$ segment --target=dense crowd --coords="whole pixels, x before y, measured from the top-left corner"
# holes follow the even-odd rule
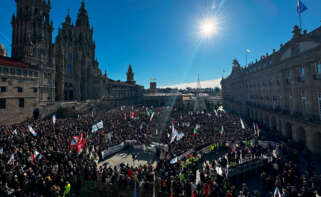
[[[273,158],[262,167],[260,177],[262,187],[260,191],[262,196],[273,196],[276,186],[283,196],[316,196],[320,186],[320,177],[308,162],[308,167],[302,168],[300,156],[288,143],[280,140],[280,136],[274,132],[263,132],[259,134],[251,122],[245,123],[246,128],[241,128],[240,117],[226,112],[224,110],[195,112],[189,111],[180,111],[168,107],[154,108],[126,106],[105,112],[82,114],[74,118],[57,119],[53,125],[53,120],[30,120],[10,126],[0,126],[0,196],[66,196],[74,194],[79,197],[83,181],[98,181],[108,185],[133,188],[137,183],[137,188],[172,194],[176,196],[257,196],[259,192],[250,191],[246,183],[237,185],[227,176],[219,175],[215,167],[230,168],[236,168],[250,159],[260,159],[264,157]],[[138,167],[134,167],[122,164],[117,167],[102,166],[97,163],[103,161],[101,153],[109,147],[119,144],[126,140],[136,140],[137,144],[148,144],[155,142],[169,145],[165,159],[157,161],[157,166],[147,165]],[[70,149],[71,139],[81,133],[87,141],[83,151],[77,152]],[[211,161],[204,160],[204,153],[197,152],[206,146],[211,146],[211,152],[221,152],[222,154],[219,158]],[[278,146],[262,146],[258,144],[258,140],[272,141],[277,142]],[[99,121],[103,121],[103,128],[92,133],[92,126]],[[172,162],[176,158],[192,148],[193,152],[180,160]],[[173,130],[185,135],[180,139],[174,139],[172,143]],[[36,137],[29,131],[28,126],[32,127],[36,133]]]

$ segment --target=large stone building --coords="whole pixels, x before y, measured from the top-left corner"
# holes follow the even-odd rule
[[[114,103],[121,103],[122,105],[139,103],[143,98],[143,86],[137,85],[134,79],[134,73],[131,66],[129,66],[126,82],[115,81],[108,78],[106,74],[102,75],[98,62],[95,55],[95,43],[93,39],[93,27],[90,26],[88,14],[85,5],[84,1],[82,1],[75,24],[74,25],[68,12],[65,21],[59,29],[54,43],[52,43],[53,22],[50,18],[50,0],[15,0],[16,4],[16,13],[12,17],[12,45],[11,58],[7,57],[7,52],[0,42],[0,86],[1,90],[0,95],[0,124],[7,123],[9,119],[16,117],[15,121],[20,121],[35,114],[38,110],[46,109],[57,101],[75,100],[80,101],[91,99],[99,99],[103,98]],[[17,94],[16,89],[23,90]]]
[[[303,32],[295,25],[292,39],[285,44],[280,46],[280,51],[273,50],[273,54],[267,54],[258,61],[245,67],[241,67],[237,60],[234,60],[231,74],[221,82],[225,108],[238,113],[262,124],[272,132],[280,132],[285,136],[294,140],[294,141],[303,143],[313,152],[321,152],[321,66],[321,26],[310,33]]]
[[[101,73],[98,67],[98,63],[95,59],[95,43],[93,39],[93,27],[90,26],[88,15],[83,1],[80,6],[75,26],[71,21],[69,13],[66,17],[65,21],[59,30],[54,45],[54,64],[56,68],[56,97],[58,101],[67,100],[76,100],[95,99],[101,97],[99,85],[100,86],[99,77],[101,77]]]

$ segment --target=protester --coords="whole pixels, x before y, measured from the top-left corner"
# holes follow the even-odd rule
[[[121,188],[133,188],[136,181],[139,190],[159,191],[165,193],[172,193],[176,196],[227,196],[259,196],[258,192],[250,191],[246,184],[235,185],[227,173],[258,161],[264,161],[263,171],[260,176],[264,186],[260,194],[273,194],[277,186],[283,196],[316,196],[320,188],[320,180],[315,171],[304,171],[300,168],[297,153],[290,144],[282,140],[278,134],[260,131],[258,126],[252,122],[240,121],[240,117],[226,112],[222,110],[210,112],[206,111],[195,112],[189,111],[181,111],[166,107],[155,108],[126,106],[105,112],[82,114],[76,118],[52,119],[48,120],[28,120],[19,124],[8,126],[0,126],[0,196],[67,196],[72,194],[79,195],[82,184],[86,181],[94,181]],[[136,141],[136,145],[148,145],[154,142],[166,145],[169,151],[160,150],[165,157],[157,162],[156,168],[150,164],[143,166],[135,167],[123,164],[113,168],[97,164],[105,159],[102,152],[122,143],[126,140]],[[205,154],[199,151],[207,147],[210,152],[224,152],[222,156],[212,161],[206,161],[201,157]],[[268,141],[274,143],[259,144],[260,141]],[[221,169],[223,173],[219,173],[216,169]]]

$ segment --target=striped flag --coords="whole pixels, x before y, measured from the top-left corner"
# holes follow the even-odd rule
[[[31,132],[33,136],[37,136],[37,134],[34,130],[29,124],[28,127],[28,128],[30,132]]]

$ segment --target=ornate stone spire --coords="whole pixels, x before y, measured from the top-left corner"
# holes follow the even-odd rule
[[[87,11],[85,7],[85,3],[86,2],[82,1],[80,9],[79,8],[76,24],[78,26],[85,26],[89,28],[89,20]]]
[[[71,24],[70,10],[69,8],[68,11],[67,15],[65,19],[65,23],[67,24]]]

